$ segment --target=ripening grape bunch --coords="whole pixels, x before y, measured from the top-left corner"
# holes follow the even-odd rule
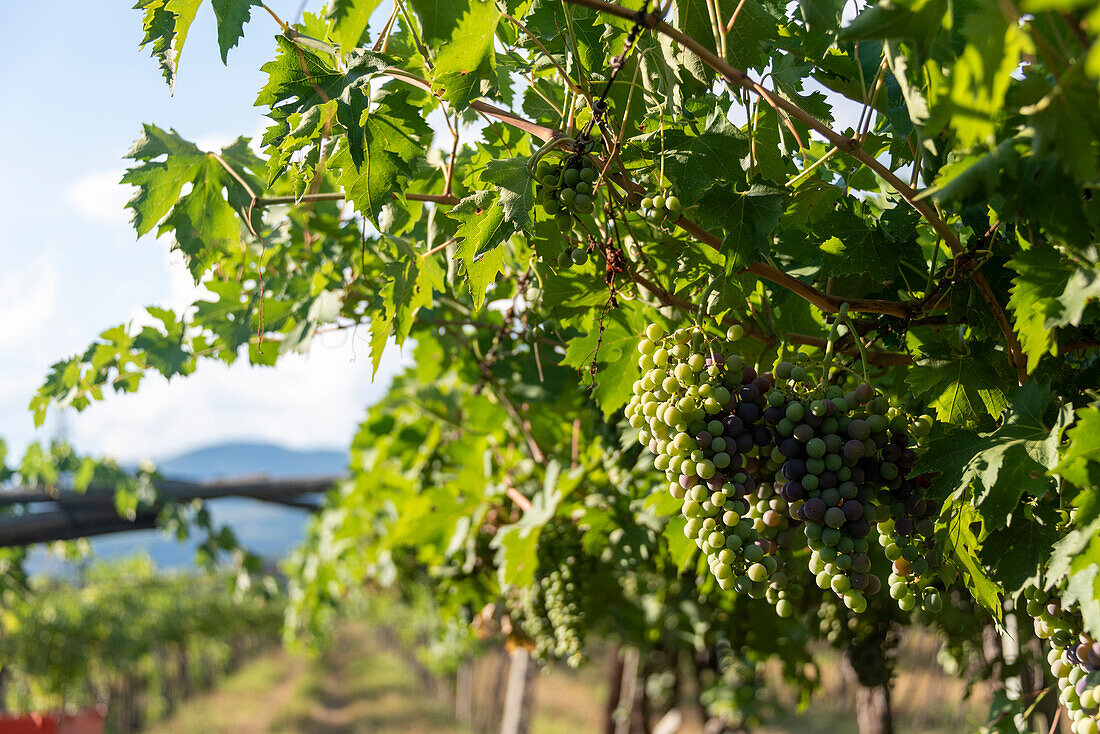
[[[584,601],[587,596],[586,586],[589,573],[584,561],[580,530],[570,521],[556,520],[542,528],[537,551],[538,565],[533,583],[509,598],[510,606],[514,617],[521,621],[524,631],[534,641],[536,658],[543,661],[558,659],[563,660],[572,667],[578,667],[583,661],[583,635],[585,622]]]
[[[708,337],[699,326],[666,334],[662,326],[652,323],[638,346],[642,371],[625,414],[632,427],[639,428],[639,441],[655,455],[655,466],[666,473],[671,494],[682,502],[686,533],[705,554],[719,586],[773,602],[780,617],[792,614],[801,589],[790,566],[794,550],[810,548],[809,569],[819,587],[831,590],[856,613],[866,610],[868,596],[879,592],[883,582],[871,572],[870,535],[876,529],[888,553],[896,555],[891,591],[903,609],[938,601],[926,580],[936,558],[927,546],[932,531],[923,520],[939,509],[923,497],[924,485],[909,478],[915,459],[908,416],[865,383],[846,390],[838,385],[820,386],[809,368],[781,360],[772,372],[758,374],[737,352],[736,343],[744,333],[738,325],[730,328],[724,341]]]
[[[1026,611],[1034,620],[1035,631],[1040,638],[1048,640],[1051,647],[1047,659],[1060,691],[1059,700],[1071,717],[1071,728],[1075,734],[1097,734],[1100,730],[1100,643],[1085,632],[1080,615],[1063,608],[1058,600],[1038,587],[1030,586],[1025,589]]]

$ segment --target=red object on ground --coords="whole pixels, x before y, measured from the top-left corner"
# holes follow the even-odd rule
[[[105,710],[102,706],[97,708],[85,710],[75,714],[54,713],[48,714],[32,714],[17,716],[0,715],[0,734],[102,734]]]

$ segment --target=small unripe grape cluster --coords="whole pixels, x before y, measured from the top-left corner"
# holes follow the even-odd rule
[[[933,542],[934,524],[940,508],[937,502],[924,496],[928,483],[928,476],[906,479],[897,488],[881,490],[879,496],[881,502],[889,507],[890,517],[878,524],[879,539],[892,566],[889,582],[890,593],[902,610],[908,611],[920,604],[924,610],[934,613],[942,609],[942,600],[937,590],[931,587],[932,573],[938,566],[938,554]]]
[[[586,155],[573,155],[562,161],[555,162],[545,159],[539,161],[535,169],[538,201],[546,213],[555,217],[555,221],[565,233],[572,229],[572,214],[582,215],[594,212],[595,192],[594,186],[598,176],[598,171]]]
[[[824,597],[817,609],[820,634],[833,646],[840,647],[844,642],[867,637],[873,633],[873,625],[866,621],[864,615],[851,615],[838,600],[831,601]]]
[[[1051,647],[1047,659],[1060,691],[1059,700],[1069,714],[1073,734],[1098,734],[1100,730],[1100,643],[1084,632],[1081,617],[1063,608],[1057,599],[1036,586],[1030,586],[1025,589],[1026,611],[1034,620],[1035,631],[1040,638],[1049,640]]]
[[[643,216],[658,224],[668,221],[674,222],[682,216],[682,205],[678,197],[668,192],[651,197],[647,196],[641,200],[640,205]]]
[[[760,536],[749,510],[756,500],[757,479],[747,470],[746,462],[770,442],[770,436],[760,423],[763,409],[762,395],[772,387],[770,379],[757,373],[726,348],[744,333],[737,326],[728,331],[726,344],[709,343],[702,328],[682,329],[668,335],[659,324],[651,324],[638,346],[643,377],[634,384],[634,395],[625,412],[632,426],[640,429],[639,440],[655,454],[655,466],[667,474],[671,496],[683,501],[682,513],[687,520],[684,533],[702,549],[719,586],[760,598],[766,594],[769,580],[779,568],[773,552],[775,542]]]
[[[563,269],[567,269],[575,265],[580,266],[588,262],[589,257],[587,252],[584,248],[566,247],[559,254],[557,260],[558,266]]]
[[[538,564],[534,583],[520,591],[513,601],[513,615],[521,620],[524,630],[534,641],[536,658],[545,661],[556,659],[563,660],[572,667],[578,667],[583,661],[583,638],[585,615],[583,604],[587,594],[586,586],[590,573],[585,564],[579,529],[572,522],[555,520],[544,527],[540,536],[537,551]]]

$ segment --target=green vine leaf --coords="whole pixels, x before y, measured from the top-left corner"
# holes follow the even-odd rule
[[[464,264],[475,309],[480,309],[484,302],[486,290],[503,270],[503,254],[499,245],[517,232],[514,224],[506,219],[504,207],[493,191],[478,191],[460,201],[447,215],[460,222],[455,236],[461,239],[456,255]]]
[[[489,84],[495,79],[495,54],[493,43],[501,13],[493,0],[470,0],[469,9],[455,27],[449,39],[436,56],[434,70],[432,75],[433,89],[445,100],[460,109],[466,107],[471,100],[487,91],[482,84]]]
[[[1008,373],[1007,356],[988,342],[970,344],[968,353],[958,354],[929,348],[909,372],[907,380],[916,395],[926,397],[930,406],[936,409],[939,420],[949,424],[965,427],[978,427],[987,416],[996,416],[1009,405],[1005,394],[1011,385],[1011,377]]]

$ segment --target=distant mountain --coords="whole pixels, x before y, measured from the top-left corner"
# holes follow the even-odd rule
[[[263,443],[235,442],[204,447],[158,462],[158,470],[167,478],[197,481],[262,474],[272,477],[292,477],[339,474],[346,470],[347,456],[346,452],[324,450],[300,451]],[[309,515],[307,511],[245,498],[225,498],[208,503],[215,525],[230,525],[242,544],[265,559],[276,560],[284,557],[301,542]],[[104,536],[90,539],[94,555],[103,558],[125,557],[140,552],[148,554],[161,568],[178,568],[193,565],[197,542],[177,542],[158,530],[143,530]],[[42,548],[36,548],[27,567],[33,573],[63,575],[73,570],[69,564],[47,555]]]
[[[320,450],[304,451],[289,449],[265,443],[235,442],[214,445],[194,450],[158,462],[158,468],[162,475],[169,478],[204,480],[246,475],[265,474],[272,477],[302,476],[341,473],[347,468],[347,453],[343,451]]]

